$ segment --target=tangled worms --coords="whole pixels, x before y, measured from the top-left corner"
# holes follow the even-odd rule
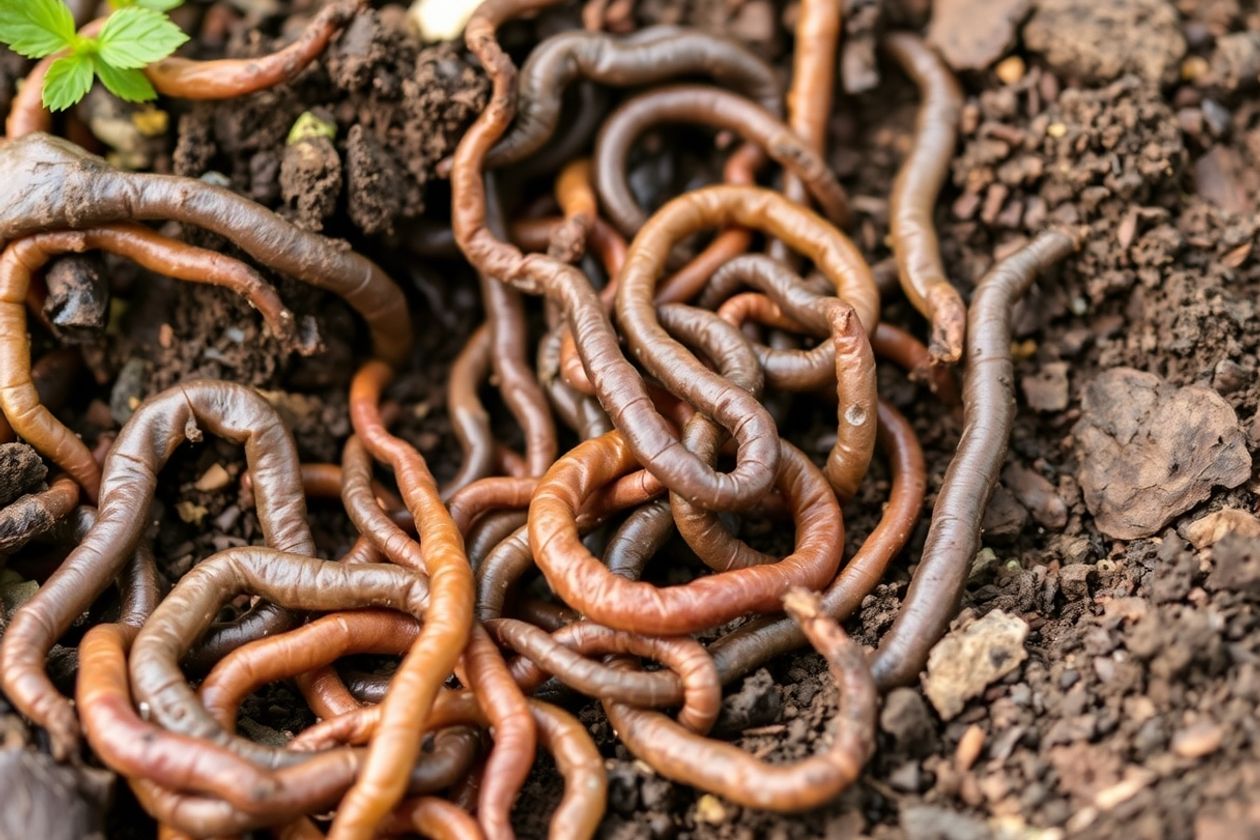
[[[52,122],[15,106],[0,162],[0,408],[8,425],[57,468],[49,486],[0,506],[0,555],[15,556],[44,539],[74,546],[0,638],[0,681],[17,708],[48,731],[57,758],[74,759],[81,730],[98,761],[123,776],[164,837],[227,836],[263,830],[299,840],[404,834],[511,839],[540,747],[551,754],[565,787],[547,827],[557,840],[595,836],[607,804],[604,758],[582,721],[547,701],[602,703],[613,739],[658,774],[748,807],[793,812],[826,804],[855,782],[872,753],[879,691],[914,679],[956,610],[1011,427],[1010,308],[1035,275],[1072,249],[1068,236],[1045,233],[982,280],[969,311],[945,275],[932,215],[953,155],[962,92],[936,56],[912,33],[888,34],[884,49],[921,91],[913,148],[890,190],[893,258],[873,270],[867,260],[881,224],[850,240],[846,189],[827,162],[841,7],[821,0],[799,3],[787,105],[777,70],[749,49],[684,27],[654,26],[622,36],[563,30],[534,45],[520,73],[496,38],[500,26],[558,4],[558,0],[487,0],[465,26],[466,47],[491,80],[492,95],[450,158],[450,225],[433,189],[409,251],[444,261],[441,282],[467,284],[485,322],[442,345],[460,352],[448,369],[416,371],[410,300],[378,265],[338,242],[301,230],[252,200],[201,181],[117,169],[48,131]],[[48,378],[58,351],[31,365],[31,350],[72,340],[42,305],[77,295],[94,306],[82,323],[96,335],[105,323],[108,271],[67,297],[62,274],[41,278],[58,258],[98,250],[179,281],[219,284],[247,300],[285,352],[319,358],[313,319],[298,319],[268,281],[275,274],[336,294],[360,316],[367,333],[316,387],[322,412],[297,430],[318,442],[321,461],[301,463],[285,421],[257,391],[230,383],[195,380],[144,399],[111,445],[107,415]],[[729,683],[807,643],[827,664],[835,689],[818,695],[835,712],[813,756],[778,764],[711,736]],[[231,492],[240,475],[238,507],[255,506],[259,525],[181,515],[191,546],[212,539],[218,553],[174,562],[151,551],[159,473],[184,441],[200,442],[204,429],[245,447],[246,468],[206,473],[197,493]],[[289,46],[249,61],[163,61],[146,71],[166,96],[229,99],[295,79],[367,5],[337,0],[313,15]],[[912,538],[924,510],[928,465],[910,421],[877,388],[882,364],[901,367],[915,386],[897,391],[921,423],[925,410],[901,394],[957,406],[953,361],[964,364],[963,436],[943,482],[921,554]],[[904,554],[918,562],[902,607],[872,659],[840,627]],[[656,176],[696,160],[644,136],[667,123],[712,129],[723,183],[665,196]],[[262,738],[251,722],[281,682],[292,685],[311,717]],[[45,655],[83,622],[74,706],[50,682]],[[886,321],[881,302],[899,284],[931,329],[925,343]],[[445,458],[429,400],[411,407],[419,386],[442,386],[457,451]],[[145,222],[177,222],[227,239],[225,254],[194,247]],[[883,500],[854,554],[846,558],[844,512]],[[351,547],[334,560],[318,559],[305,503],[319,498],[320,533]],[[88,346],[82,359],[103,388],[114,361]],[[398,241],[365,241],[391,267]],[[689,183],[717,180],[719,166],[698,166]]]

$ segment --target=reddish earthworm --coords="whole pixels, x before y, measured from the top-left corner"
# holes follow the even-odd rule
[[[678,716],[679,723],[697,733],[706,734],[715,722],[721,705],[721,686],[716,668],[702,645],[688,637],[662,638],[618,631],[588,622],[570,624],[553,634],[526,622],[509,619],[497,619],[485,625],[497,642],[523,655],[514,663],[513,675],[526,691],[533,692],[551,673],[568,686],[599,700],[615,700],[636,706],[657,707],[683,704]],[[596,654],[632,654],[652,659],[668,666],[677,678],[668,672],[632,672],[612,668],[586,657]]]
[[[630,99],[617,108],[604,123],[596,142],[594,162],[594,179],[604,212],[622,233],[628,236],[636,235],[647,217],[633,196],[626,177],[627,163],[634,141],[653,125],[677,122],[694,123],[737,133],[747,141],[760,147],[769,157],[800,177],[829,219],[842,227],[848,224],[850,213],[845,192],[825,162],[773,114],[749,100],[718,88],[696,85],[674,85],[658,88]]]
[[[968,571],[979,546],[981,518],[1004,461],[1015,411],[1013,363],[1011,359],[1012,309],[1038,275],[1072,253],[1076,244],[1068,234],[1053,230],[1042,233],[1018,251],[997,263],[977,285],[968,315],[963,432],[936,499],[922,555],[891,630],[883,638],[871,665],[876,681],[884,689],[916,681],[932,649],[954,617],[965,586]]]
[[[486,225],[486,199],[482,163],[489,148],[500,136],[513,117],[515,68],[496,40],[495,29],[502,20],[554,4],[555,0],[489,0],[481,5],[465,27],[465,41],[492,77],[492,98],[457,146],[451,173],[453,225],[460,248],[478,270],[530,293],[545,293],[568,319],[589,377],[595,383],[601,403],[645,467],[668,485],[712,509],[728,508],[761,494],[773,484],[779,457],[772,420],[755,402],[750,405],[726,400],[730,389],[708,380],[697,405],[710,410],[723,426],[731,428],[739,446],[733,471],[721,474],[688,452],[656,409],[640,376],[621,354],[616,335],[589,281],[574,267],[539,255],[524,256],[518,249],[497,237]]]
[[[286,633],[253,642],[233,651],[213,668],[198,688],[199,699],[206,711],[224,731],[235,732],[238,706],[250,693],[263,685],[293,674],[309,671],[352,653],[400,654],[405,652],[419,635],[420,623],[413,617],[385,610],[367,610],[327,615]]]
[[[39,402],[51,411],[55,411],[70,399],[76,377],[82,367],[82,357],[77,349],[63,347],[48,352],[35,361],[31,368],[31,378],[37,393]],[[15,441],[15,434],[0,410],[0,444]]]
[[[872,346],[878,356],[888,359],[907,371],[911,381],[925,381],[945,406],[952,408],[961,405],[956,379],[951,367],[932,364],[932,358],[928,349],[910,333],[892,325],[882,322],[871,337]]]
[[[0,510],[0,557],[13,553],[32,540],[53,529],[60,521],[74,510],[79,498],[79,486],[72,478],[62,475],[55,478],[46,489],[22,496]]]
[[[372,462],[370,454],[358,436],[350,436],[343,449],[340,495],[347,514],[358,531],[367,538],[393,563],[421,572],[426,569],[419,545],[380,506],[372,487]]]
[[[824,751],[789,765],[771,765],[732,745],[697,736],[660,713],[641,710],[615,702],[603,703],[610,722],[629,751],[651,765],[660,775],[715,793],[742,806],[777,811],[801,811],[827,803],[854,782],[873,750],[878,696],[864,653],[820,607],[816,595],[797,589],[784,596],[784,607],[798,623],[817,651],[824,656],[839,690],[840,706],[832,742]]]
[[[341,499],[343,487],[343,470],[341,465],[333,463],[305,462],[300,465],[301,478],[304,493],[308,498],[327,499]],[[396,520],[404,518],[410,523],[410,517],[406,513],[402,501],[391,491],[373,479],[369,483],[368,491],[379,508],[388,513]],[[242,473],[240,481],[242,503],[253,506],[253,477],[247,470]]]
[[[962,356],[967,310],[958,292],[948,280],[942,261],[933,219],[936,198],[950,171],[962,105],[962,92],[947,65],[918,37],[904,31],[887,35],[882,45],[920,89],[922,100],[918,114],[913,149],[896,176],[891,193],[889,214],[893,251],[898,264],[901,285],[909,301],[930,321],[929,349],[936,363],[954,363]]]
[[[434,840],[480,840],[485,837],[475,819],[456,804],[434,797],[423,797],[404,802],[394,809],[380,829],[384,835],[418,834]]]
[[[345,26],[363,5],[362,0],[343,0],[327,6],[314,17],[296,41],[269,55],[252,58],[197,61],[173,57],[151,64],[143,70],[159,94],[172,97],[193,100],[219,100],[236,98],[289,82],[322,55],[333,36]],[[25,80],[11,107],[6,126],[7,138],[16,139],[35,132],[48,132],[51,127],[51,114],[43,107],[42,92],[44,79],[57,56],[49,56],[38,63]],[[98,35],[104,19],[88,23],[79,33],[83,38]]]
[[[511,807],[532,766],[537,742],[537,728],[526,698],[517,685],[490,636],[482,625],[475,623],[464,657],[464,665],[460,676],[473,692],[481,709],[493,729],[494,744],[486,763],[477,801],[478,821],[489,840],[514,838],[510,820]],[[388,698],[396,689],[391,688]]]
[[[758,56],[734,42],[697,31],[668,26],[648,27],[622,39],[599,33],[570,31],[551,36],[535,47],[521,69],[518,88],[519,112],[509,132],[486,154],[486,165],[493,168],[518,162],[544,146],[555,131],[560,115],[561,93],[570,82],[580,76],[609,86],[630,87],[656,83],[675,77],[706,73],[722,84],[739,89],[771,113],[780,114],[782,97],[774,69]]]
[[[631,469],[635,462],[624,439],[616,432],[581,444],[560,459],[546,475],[531,501],[529,527],[535,561],[559,597],[594,621],[616,628],[653,635],[675,635],[713,627],[750,612],[774,610],[783,594],[792,586],[822,586],[832,579],[840,561],[843,528],[836,500],[829,487],[805,481],[809,460],[787,442],[782,442],[783,461],[777,483],[787,492],[800,495],[793,503],[797,540],[795,551],[778,563],[749,567],[700,578],[683,585],[661,588],[613,575],[581,542],[575,516],[580,504],[595,489]]]
[[[409,312],[401,291],[385,273],[372,262],[326,238],[302,230],[245,197],[194,179],[116,170],[68,141],[40,134],[0,145],[0,170],[7,176],[0,181],[0,241],[10,242],[28,234],[52,230],[89,228],[112,223],[167,219],[195,225],[222,236],[267,267],[338,295],[365,319],[371,333],[375,355],[391,364],[403,362],[412,343]]]
[[[57,253],[103,250],[129,258],[145,268],[185,281],[224,286],[241,295],[262,312],[270,329],[278,338],[304,353],[314,352],[314,345],[297,340],[295,319],[274,291],[256,272],[236,260],[163,237],[140,225],[120,224],[85,230],[38,234],[13,241],[0,257],[0,371],[0,407],[14,430],[81,483],[90,501],[96,501],[101,473],[88,448],[40,403],[38,392],[31,378],[29,339],[27,334],[25,298],[33,274]]]
[[[48,730],[58,757],[69,756],[75,745],[78,729],[71,706],[55,689],[44,672],[44,657],[53,644],[109,585],[133,553],[147,525],[147,512],[157,484],[157,472],[186,437],[200,438],[199,423],[214,434],[245,445],[246,458],[254,474],[258,516],[267,545],[308,556],[315,552],[300,486],[298,462],[293,439],[272,408],[251,389],[223,382],[194,381],[167,390],[143,403],[122,430],[105,462],[97,523],[33,597],[16,612],[0,644],[0,668],[5,694],[22,712]]]
[[[890,463],[892,488],[879,522],[836,578],[821,594],[821,607],[824,613],[837,621],[845,621],[860,605],[862,600],[880,580],[892,559],[905,547],[921,514],[926,484],[924,456],[912,426],[893,406],[881,400],[878,404],[880,444]],[[717,640],[709,649],[725,684],[749,672],[773,657],[799,647],[805,640],[799,625],[790,618],[755,619]]]
[[[550,257],[566,262],[576,262],[586,252],[586,244],[598,216],[598,206],[590,175],[590,162],[588,158],[578,158],[567,164],[556,177],[555,196],[564,214],[564,221],[550,234],[547,252]]]
[[[335,819],[330,836],[337,840],[366,837],[404,794],[406,769],[415,763],[425,729],[425,718],[442,683],[455,666],[472,630],[473,580],[459,533],[441,499],[434,480],[422,455],[407,443],[391,435],[382,422],[379,409],[381,392],[393,374],[389,366],[379,360],[365,364],[353,378],[349,402],[352,426],[372,456],[392,466],[400,492],[418,527],[424,568],[428,576],[430,596],[422,632],[399,667],[382,707],[381,723],[371,744],[363,772],[347,795]]]
[[[799,8],[795,31],[791,82],[787,96],[788,124],[808,146],[820,155],[824,154],[828,124],[831,113],[836,74],[836,59],[841,22],[841,5],[831,0],[803,0]],[[789,199],[802,204],[806,197],[805,186],[793,175],[789,174],[784,179],[783,192]]]
[[[584,440],[609,431],[611,427],[607,416],[593,395],[594,387],[589,388],[592,393],[588,394],[566,382],[568,374],[562,375],[562,355],[566,346],[572,346],[577,370],[581,371],[581,381],[587,382],[567,325],[561,324],[548,332],[539,344],[537,360],[538,374],[559,417]]]

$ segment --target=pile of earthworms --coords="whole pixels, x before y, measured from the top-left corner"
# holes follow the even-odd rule
[[[123,777],[166,836],[230,836],[269,827],[284,837],[512,837],[511,808],[542,747],[565,781],[550,837],[592,837],[605,810],[604,758],[570,709],[598,699],[620,743],[659,774],[748,807],[794,812],[827,803],[857,779],[874,748],[879,691],[914,681],[956,612],[1013,421],[1011,310],[1038,273],[1072,252],[1072,237],[1050,230],[995,264],[966,304],[945,273],[932,220],[953,152],[963,94],[945,66],[915,34],[887,33],[881,54],[921,91],[913,146],[890,190],[893,265],[876,274],[845,232],[851,208],[824,149],[837,71],[841,3],[801,0],[789,89],[767,62],[738,44],[684,27],[654,26],[623,36],[568,30],[535,44],[519,70],[497,39],[497,30],[558,0],[487,0],[466,24],[465,46],[492,81],[492,97],[443,168],[452,189],[449,228],[436,221],[412,245],[439,255],[455,250],[478,272],[485,317],[449,371],[448,409],[463,452],[458,474],[440,487],[415,445],[389,431],[398,411],[387,390],[408,360],[414,326],[402,290],[372,261],[207,181],[117,170],[51,131],[30,78],[9,115],[0,168],[0,399],[6,439],[22,438],[57,469],[47,488],[0,509],[0,550],[9,556],[31,540],[60,540],[74,547],[4,629],[0,652],[3,695],[48,735],[57,759],[99,761]],[[92,450],[56,417],[74,350],[60,350],[32,364],[28,311],[40,322],[60,265],[82,252],[107,252],[174,280],[221,285],[248,300],[269,332],[294,353],[318,354],[319,339],[295,317],[258,268],[334,292],[363,319],[372,339],[349,390],[350,436],[338,464],[300,464],[293,437],[270,404],[253,389],[225,381],[188,381],[144,401],[114,439]],[[182,444],[211,434],[243,445],[263,543],[209,555],[168,587],[155,562],[149,516],[160,470]],[[774,764],[709,736],[726,686],[776,656],[808,644],[824,657],[838,688],[839,712],[812,757]],[[876,361],[901,369],[947,412],[961,408],[964,425],[898,618],[872,653],[840,630],[904,548],[924,509],[925,459],[911,424],[877,394]],[[167,97],[229,99],[293,79],[362,8],[341,0],[327,6],[289,48],[250,61],[165,61],[146,72]],[[739,137],[718,184],[683,193],[652,212],[638,204],[626,172],[636,141],[655,126],[684,123]],[[264,684],[294,682],[318,722],[281,746],[237,733],[240,704]],[[852,557],[844,557],[843,505],[853,500],[876,457],[887,461],[891,490],[876,525]],[[779,432],[792,404],[834,402],[835,442],[819,464]],[[309,497],[339,497],[360,537],[336,561],[318,558],[306,510]],[[100,599],[117,604],[79,640],[75,697],[57,691],[45,665],[50,649]],[[515,169],[553,180],[555,209],[509,218],[504,184]],[[790,520],[795,542],[785,556],[771,556],[739,535],[741,522]],[[239,249],[241,260],[159,234],[155,221],[216,233]],[[495,387],[521,433],[522,453],[500,443],[481,393]],[[924,319],[903,330],[880,321],[882,301],[903,293]],[[337,662],[358,653],[398,658],[391,676],[352,674]],[[547,329],[530,328],[529,299],[540,298]],[[251,605],[236,621],[217,621],[225,604]],[[623,95],[610,113],[590,104],[611,90]]]

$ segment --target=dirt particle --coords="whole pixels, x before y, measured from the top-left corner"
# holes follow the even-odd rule
[[[984,822],[976,818],[941,807],[929,805],[913,805],[902,810],[900,821],[906,840],[991,840],[993,834]]]
[[[1037,411],[1046,413],[1063,411],[1067,407],[1069,400],[1068,365],[1062,361],[1044,364],[1038,374],[1022,377],[1021,388],[1030,407]]]
[[[295,224],[307,230],[322,231],[326,220],[334,213],[342,188],[342,167],[340,157],[331,139],[323,136],[311,136],[290,144],[286,147],[281,163],[279,179],[282,199],[285,203],[285,208]]]
[[[47,469],[39,455],[33,448],[24,443],[0,443],[0,507],[4,506],[33,489],[47,477]]]
[[[982,70],[999,58],[1014,42],[1015,28],[1019,21],[1025,17],[1031,5],[1030,0],[937,0],[932,7],[932,18],[928,33],[928,41],[938,49],[948,64],[956,70]]]
[[[728,818],[727,809],[717,797],[711,794],[704,794],[697,800],[695,808],[695,818],[697,822],[706,823],[712,825],[718,825],[724,823]]]
[[[1053,71],[1060,76],[1091,82],[1104,82],[1132,72],[1151,84],[1171,82],[1176,76],[1179,62],[1186,49],[1176,10],[1168,0],[1114,0],[1105,4],[1089,0],[1038,0],[1037,7],[1023,31],[1028,49],[1043,55]]]
[[[1209,497],[1214,486],[1235,487],[1250,478],[1251,458],[1233,408],[1213,390],[1196,385],[1177,389],[1155,375],[1127,368],[1114,368],[1096,377],[1084,390],[1082,418],[1074,429],[1080,463],[1078,477],[1087,506],[1100,531],[1114,538],[1133,539],[1152,535],[1177,516]]]
[[[0,750],[0,789],[4,790],[7,807],[0,809],[0,838],[37,837],[46,840],[99,840],[104,837],[103,817],[114,777],[109,771],[57,763],[49,755],[18,749]]]
[[[983,617],[946,635],[931,651],[923,684],[926,695],[943,719],[950,720],[962,711],[967,700],[980,695],[989,685],[1017,668],[1028,657],[1024,645],[1029,629],[1026,622],[1001,610],[994,610]]]
[[[881,730],[893,738],[899,750],[903,750],[912,756],[923,756],[935,751],[938,741],[934,722],[922,695],[916,690],[909,688],[896,688],[886,696],[879,720]]]
[[[954,761],[956,769],[965,773],[972,767],[979,756],[985,741],[985,734],[983,729],[977,725],[971,724],[960,739],[955,752]]]
[[[1227,536],[1232,534],[1246,538],[1260,538],[1260,519],[1248,511],[1235,508],[1227,508],[1207,514],[1184,526],[1179,533],[1197,549],[1204,549],[1212,546]]]
[[[230,482],[231,477],[227,470],[219,463],[215,463],[204,472],[193,485],[196,490],[202,492],[214,492],[227,487]]]
[[[1224,737],[1223,729],[1217,724],[1208,721],[1204,721],[1192,725],[1175,733],[1171,742],[1172,751],[1180,757],[1188,759],[1197,759],[1202,758],[1215,752],[1221,747]]]

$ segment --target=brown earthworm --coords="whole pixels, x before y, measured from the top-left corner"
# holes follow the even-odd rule
[[[393,365],[407,357],[412,338],[409,312],[400,288],[374,263],[322,236],[305,232],[247,198],[192,178],[118,171],[70,142],[41,133],[0,145],[0,231],[0,241],[9,242],[32,233],[162,219],[195,225],[224,237],[265,266],[341,296],[368,324],[376,356]]]
[[[489,414],[478,393],[479,386],[488,376],[491,365],[491,332],[488,324],[483,324],[473,332],[451,366],[447,389],[447,404],[453,431],[461,451],[461,459],[458,471],[443,488],[443,495],[447,498],[465,485],[491,474],[494,468],[495,454],[494,450],[495,442]]]
[[[877,694],[863,650],[822,612],[815,595],[795,588],[785,595],[783,605],[827,663],[839,690],[840,708],[832,741],[822,752],[787,765],[770,764],[730,744],[704,738],[689,731],[660,713],[637,709],[617,702],[603,703],[610,722],[627,748],[665,777],[709,791],[745,807],[779,811],[800,811],[826,804],[855,781],[874,748]]]
[[[783,594],[793,586],[824,586],[839,566],[843,529],[836,500],[824,481],[821,487],[802,480],[809,460],[787,442],[782,442],[783,461],[778,485],[800,495],[793,506],[798,543],[793,553],[776,564],[755,566],[703,577],[681,585],[663,588],[613,575],[581,542],[576,520],[577,510],[593,490],[630,470],[635,462],[624,439],[616,432],[583,443],[560,459],[544,478],[530,503],[529,530],[535,561],[558,596],[594,621],[618,629],[655,635],[675,635],[712,627],[751,612],[774,610]]]
[[[469,559],[475,569],[480,569],[483,563],[491,552],[519,528],[525,525],[528,511],[522,510],[507,510],[490,513],[478,519],[469,532],[466,540]]]
[[[147,512],[157,484],[157,471],[187,437],[201,438],[198,423],[219,436],[243,444],[254,476],[259,520],[267,546],[309,556],[315,554],[300,483],[295,443],[273,409],[251,389],[223,382],[193,381],[169,389],[143,403],[120,433],[104,465],[97,522],[40,590],[16,612],[0,644],[0,671],[6,696],[31,719],[48,729],[58,757],[71,755],[79,731],[73,710],[45,675],[44,657],[55,641],[115,578],[135,550],[148,523]]]
[[[1011,354],[1012,309],[1040,273],[1072,253],[1076,244],[1070,235],[1054,230],[1043,232],[1018,251],[997,263],[977,285],[968,315],[963,432],[936,499],[923,552],[892,628],[883,638],[872,662],[872,671],[882,690],[917,680],[931,650],[954,617],[965,586],[968,571],[979,546],[981,518],[1002,467],[1015,414],[1014,375]]]
[[[39,402],[51,411],[55,411],[69,400],[77,376],[82,367],[82,358],[78,350],[64,347],[49,351],[36,360],[31,367],[31,378],[36,390]],[[15,441],[15,434],[0,410],[0,444]]]
[[[836,59],[841,21],[841,5],[831,0],[802,0],[797,15],[791,81],[787,96],[788,124],[808,146],[820,155],[824,153],[836,77]],[[784,177],[783,192],[792,201],[804,203],[807,193],[803,183],[790,173]]]
[[[522,510],[528,506],[529,500],[537,484],[537,478],[490,477],[469,484],[450,497],[447,504],[452,518],[461,533],[467,534],[477,518],[489,511],[500,509]]]
[[[601,128],[595,147],[594,178],[604,212],[625,236],[634,236],[644,223],[646,215],[635,200],[626,178],[626,163],[635,140],[653,125],[677,122],[694,123],[733,132],[761,148],[769,157],[800,177],[830,220],[842,227],[848,224],[850,212],[845,192],[825,162],[773,114],[749,100],[718,88],[696,85],[674,85],[658,88],[627,100],[610,115]]]
[[[425,567],[420,547],[377,502],[378,496],[373,492],[371,456],[360,439],[352,434],[343,449],[340,495],[347,514],[358,531],[370,540],[389,561],[416,571],[424,572]]]
[[[174,57],[167,58],[142,68],[158,93],[172,97],[193,100],[220,100],[237,98],[291,81],[322,54],[334,35],[342,29],[363,5],[362,0],[343,0],[325,7],[311,21],[297,40],[269,55],[251,58],[197,61]],[[53,55],[40,61],[27,76],[12,105],[6,124],[6,136],[12,140],[37,132],[48,132],[51,127],[51,114],[43,107],[42,94],[44,79],[58,55]],[[78,32],[81,37],[97,36],[105,21],[101,19],[87,24]]]
[[[647,27],[624,39],[582,31],[562,32],[539,43],[521,68],[518,86],[519,110],[511,129],[486,156],[486,165],[492,168],[518,162],[544,146],[557,128],[561,105],[560,95],[570,82],[580,76],[607,85],[625,87],[647,85],[673,77],[705,73],[720,83],[743,91],[747,96],[772,113],[780,113],[782,96],[773,68],[755,54],[732,41],[697,31],[668,26]]]
[[[31,378],[29,339],[27,333],[25,299],[32,276],[57,253],[102,250],[124,256],[147,269],[185,281],[220,285],[241,295],[260,311],[273,334],[304,354],[315,351],[315,345],[298,339],[295,319],[269,284],[244,264],[225,256],[171,240],[139,225],[120,224],[85,230],[38,234],[13,241],[0,256],[0,371],[0,405],[12,429],[74,477],[83,487],[90,501],[96,501],[101,472],[87,447],[39,402],[38,392]]]
[[[434,840],[480,840],[485,837],[475,819],[456,804],[434,797],[421,797],[401,803],[393,810],[380,829],[385,836],[418,834]]]
[[[471,633],[474,595],[473,579],[460,534],[441,499],[434,480],[421,453],[387,431],[380,414],[380,393],[393,375],[388,364],[373,360],[362,367],[352,381],[349,401],[352,427],[374,457],[392,466],[400,492],[417,525],[424,568],[428,576],[430,597],[421,634],[398,668],[390,691],[383,702],[380,727],[370,746],[363,771],[341,805],[329,835],[336,840],[370,837],[375,826],[404,795],[406,770],[415,763],[425,729],[425,718],[445,678],[451,673]]]
[[[913,149],[896,176],[891,193],[889,214],[893,251],[898,263],[900,282],[908,299],[930,322],[929,348],[936,363],[954,363],[962,356],[967,310],[958,292],[949,281],[942,262],[933,217],[937,197],[950,169],[962,106],[962,92],[947,65],[918,36],[905,32],[887,34],[882,45],[920,89],[922,100],[918,113]]]
[[[564,262],[576,262],[586,251],[587,242],[598,215],[597,199],[591,182],[589,158],[579,158],[567,163],[557,176],[555,186],[555,196],[564,215],[564,220],[550,235],[547,251],[548,255]]]
[[[687,637],[663,638],[619,631],[582,621],[568,625],[552,634],[527,622],[510,619],[497,619],[486,623],[487,629],[497,642],[523,655],[513,665],[513,675],[526,691],[533,691],[551,673],[568,686],[599,700],[615,700],[637,706],[658,707],[683,703],[678,718],[680,724],[697,733],[706,734],[716,720],[721,704],[721,688],[717,671],[702,645]],[[616,653],[643,656],[666,664],[677,677],[665,672],[634,672],[611,668],[587,657],[591,655]]]
[[[641,377],[621,354],[617,337],[589,281],[576,268],[540,255],[526,256],[486,227],[486,199],[482,163],[489,148],[500,137],[514,114],[515,67],[496,41],[495,29],[503,19],[553,4],[556,0],[489,0],[481,5],[465,27],[465,42],[493,79],[491,100],[457,146],[451,173],[453,226],[462,251],[478,270],[530,293],[543,293],[563,311],[574,333],[584,366],[615,426],[623,431],[627,442],[646,468],[667,484],[712,509],[728,508],[765,492],[773,482],[779,460],[772,420],[758,405],[723,403],[729,391],[724,387],[702,389],[700,406],[713,409],[713,416],[732,431],[740,445],[733,471],[721,474],[688,452],[652,403]]]

